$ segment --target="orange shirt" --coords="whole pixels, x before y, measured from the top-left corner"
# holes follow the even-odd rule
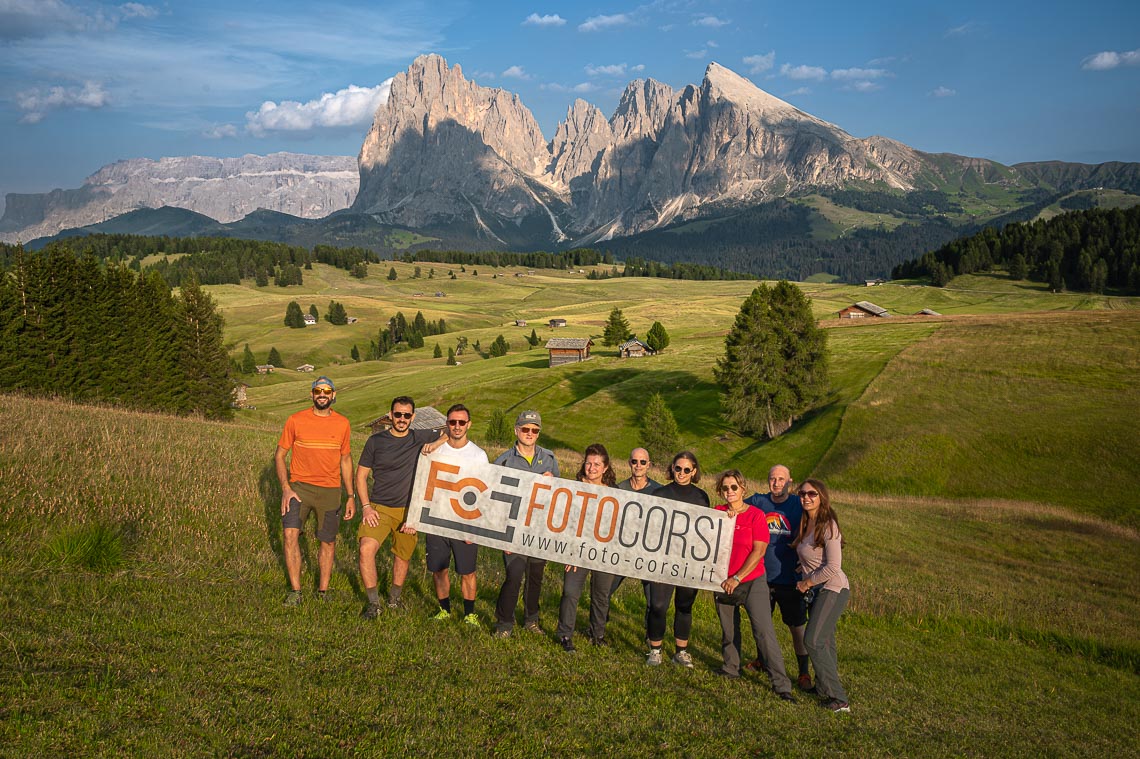
[[[327,417],[316,416],[312,407],[290,415],[278,443],[279,448],[292,451],[290,467],[290,482],[301,482],[320,487],[341,487],[340,462],[342,455],[350,454],[350,425],[346,417],[332,410]]]

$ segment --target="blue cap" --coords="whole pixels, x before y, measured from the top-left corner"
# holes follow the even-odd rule
[[[335,392],[336,390],[335,386],[332,380],[326,376],[322,375],[315,380],[311,385],[311,389],[315,389],[320,385],[325,385]]]

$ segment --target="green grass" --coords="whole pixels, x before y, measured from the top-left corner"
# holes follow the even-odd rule
[[[248,756],[465,755],[537,756],[780,755],[1130,755],[1129,725],[1140,719],[1139,566],[1135,531],[1063,509],[1014,502],[874,497],[839,491],[835,499],[847,540],[844,562],[855,592],[839,628],[840,666],[855,711],[848,717],[831,716],[802,697],[797,705],[781,704],[756,675],[725,684],[709,672],[719,664],[719,628],[707,594],[698,599],[692,644],[697,670],[643,665],[643,599],[635,582],[622,586],[611,613],[612,648],[565,655],[548,635],[497,640],[454,623],[430,623],[433,596],[420,548],[405,590],[409,611],[363,624],[351,525],[343,526],[328,605],[312,600],[315,548],[308,540],[304,606],[292,611],[280,607],[284,584],[275,481],[270,465],[278,425],[267,422],[221,424],[0,395],[0,426],[20,433],[0,436],[0,609],[0,755],[177,756],[212,754]],[[61,532],[97,524],[130,533],[119,570],[100,574],[44,562],[42,548]],[[502,574],[500,558],[486,550],[480,558],[477,613],[488,619]],[[543,625],[553,629],[560,567],[549,566],[543,598]],[[785,628],[777,626],[786,660],[794,662]],[[97,451],[77,467],[75,451]],[[384,553],[381,586],[390,574]]]

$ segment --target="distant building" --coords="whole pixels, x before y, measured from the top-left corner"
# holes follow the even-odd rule
[[[839,318],[864,318],[869,316],[874,317],[889,317],[890,315],[887,310],[867,301],[859,301],[852,305],[845,308],[838,312]]]
[[[446,417],[434,407],[428,406],[415,408],[415,417],[411,424],[411,429],[441,431],[446,427]],[[389,412],[385,415],[365,425],[371,429],[373,434],[392,427],[392,420]]]
[[[359,318],[355,317],[349,316],[347,318],[347,324],[353,324],[357,322]]]
[[[553,367],[568,363],[580,362],[590,359],[590,348],[594,343],[588,338],[550,338],[546,345],[549,355],[549,366]]]
[[[527,321],[524,319],[516,319],[515,322],[515,326],[518,327],[523,327],[527,326]]]
[[[247,391],[250,386],[245,383],[240,383],[233,388],[233,395],[232,406],[239,409],[247,407]]]
[[[865,286],[869,287],[876,286],[883,284],[885,280],[879,279],[869,279],[865,281]]]
[[[316,317],[311,314],[305,314],[303,317],[306,326],[312,326],[316,325],[318,321]]]
[[[618,346],[620,357],[625,358],[643,357],[650,355],[655,355],[656,351],[647,344],[640,340],[634,338],[623,343]]]
[[[295,371],[302,372],[313,372],[316,366],[309,364],[304,364],[297,367]]]
[[[940,313],[928,308],[923,308],[923,309],[915,313],[915,315],[940,316]]]
[[[563,318],[555,318],[549,320],[548,325],[551,328],[567,327],[567,320]]]
[[[275,368],[273,364],[268,364],[264,365],[257,365],[255,368],[257,374],[262,375],[274,372]]]
[[[435,292],[434,297],[441,298],[446,297],[444,292],[440,291],[436,291],[438,292]]]

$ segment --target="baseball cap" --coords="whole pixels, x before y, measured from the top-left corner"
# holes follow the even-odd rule
[[[316,389],[320,385],[325,385],[335,392],[336,390],[335,386],[332,380],[326,376],[322,375],[315,380],[311,385],[311,389]]]
[[[515,426],[518,427],[528,424],[532,424],[540,428],[542,427],[541,418],[538,412],[531,410],[520,413],[516,420]]]

